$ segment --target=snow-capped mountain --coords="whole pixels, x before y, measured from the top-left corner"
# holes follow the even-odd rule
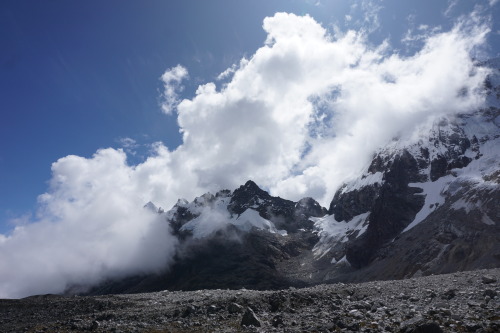
[[[92,293],[140,292],[166,289],[235,288],[273,289],[295,285],[300,286],[324,282],[390,279],[482,268],[500,267],[500,112],[500,73],[496,68],[485,82],[487,106],[480,110],[435,119],[414,133],[406,133],[378,150],[359,178],[345,183],[335,194],[328,209],[322,207],[311,197],[295,202],[273,196],[250,181],[233,191],[223,190],[213,194],[207,193],[189,202],[181,198],[171,210],[163,211],[150,202],[144,207],[159,213],[179,240],[176,262],[169,270],[158,275],[138,276],[117,282],[112,281],[94,289]],[[486,63],[489,67],[500,68],[500,61]]]
[[[498,267],[500,263],[500,211],[496,205],[500,200],[500,141],[499,74],[497,69],[488,79],[485,85],[489,105],[481,110],[437,119],[429,126],[421,128],[418,134],[405,139],[398,139],[378,151],[361,177],[345,184],[337,192],[329,207],[329,215],[315,220],[315,225],[322,230],[320,241],[315,247],[315,255],[322,260],[329,260],[334,266],[326,269],[327,273],[322,273],[321,279],[333,279],[364,280],[374,278],[399,278],[422,274],[441,273],[483,267]]]
[[[215,195],[208,193],[196,198],[191,203],[182,198],[170,211],[163,213],[165,218],[172,227],[175,233],[185,238],[190,237],[197,239],[207,238],[217,232],[221,232],[228,228],[235,228],[240,231],[250,232],[253,228],[285,236],[290,232],[295,232],[300,229],[311,230],[313,226],[310,217],[322,216],[326,214],[326,209],[322,207],[312,198],[304,198],[298,202],[294,202],[277,197],[273,197],[261,189],[253,181],[249,181],[233,192],[226,190],[219,191]]]

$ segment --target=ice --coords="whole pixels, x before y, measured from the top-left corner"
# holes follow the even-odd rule
[[[261,230],[266,230],[272,233],[278,233],[278,231],[273,223],[270,221],[261,217],[258,212],[254,210],[249,208],[243,212],[243,213],[236,217],[231,218],[229,222],[230,223],[235,226],[241,230],[245,231],[249,231],[254,227]]]
[[[335,220],[334,215],[330,215],[320,218],[310,218],[314,223],[316,231],[320,237],[320,239],[313,249],[314,256],[318,259],[322,257],[331,250],[331,247],[338,243],[344,243],[348,241],[349,237],[357,231],[356,237],[358,237],[364,233],[368,226],[367,219],[370,213],[368,212],[354,217],[348,222],[343,221],[339,222]]]
[[[377,183],[381,184],[383,181],[383,173],[381,172],[377,172],[373,174],[370,174],[372,173],[366,174],[362,177],[356,180],[352,181],[348,183],[342,188],[341,192],[342,194],[361,189],[363,187],[371,185]]]
[[[426,218],[437,208],[445,202],[445,198],[442,193],[445,188],[454,178],[452,175],[440,178],[434,182],[416,183],[410,183],[409,186],[414,187],[420,188],[424,191],[417,195],[425,195],[425,202],[421,210],[417,214],[415,218],[402,232],[405,232],[413,228],[420,223]]]

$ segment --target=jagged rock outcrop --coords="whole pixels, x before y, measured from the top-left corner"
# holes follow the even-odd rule
[[[369,207],[370,215],[367,231],[360,237],[354,240],[348,245],[346,253],[347,259],[355,268],[363,267],[369,263],[373,257],[374,252],[383,244],[396,236],[413,220],[424,204],[424,199],[419,194],[423,190],[408,185],[421,179],[418,166],[417,161],[406,149],[401,154],[397,154],[388,164],[382,180],[382,185],[378,186],[370,186],[368,191],[375,192],[374,198],[371,207]],[[341,206],[340,203],[333,206]]]

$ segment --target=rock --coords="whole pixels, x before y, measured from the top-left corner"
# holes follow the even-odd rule
[[[194,314],[196,312],[196,308],[192,305],[188,305],[185,309],[182,314],[182,317],[185,318],[192,314]]]
[[[473,301],[468,301],[467,304],[469,307],[477,307],[481,305],[477,302]]]
[[[228,312],[232,314],[237,313],[241,313],[243,311],[243,307],[242,306],[238,304],[233,302],[234,303],[230,303],[228,307]]]
[[[207,307],[207,314],[213,314],[217,312],[218,310],[217,306],[213,305],[211,305]]]
[[[247,308],[242,318],[241,325],[242,326],[250,326],[261,327],[261,323],[251,308],[247,307]]]
[[[275,312],[282,308],[284,301],[279,295],[276,295],[276,297],[272,297],[269,302],[269,303],[271,307],[271,312]]]
[[[495,298],[493,297],[497,296],[497,292],[494,290],[490,289],[486,289],[483,293],[483,296],[487,296],[491,298]]]
[[[433,306],[437,309],[445,309],[449,307],[449,305],[448,304],[443,302],[438,302],[440,303],[437,303]]]
[[[490,275],[483,275],[482,278],[482,282],[485,284],[489,284],[497,282],[497,280],[494,276]]]
[[[95,330],[99,328],[100,325],[98,321],[93,321],[90,327],[91,330]]]
[[[271,323],[273,327],[280,327],[284,326],[283,317],[281,315],[277,315],[273,317]]]
[[[443,299],[449,300],[455,297],[456,295],[456,289],[451,289],[447,290],[442,296],[442,300]]]
[[[355,309],[350,311],[349,310],[349,315],[357,319],[359,319],[363,318],[363,316],[361,312],[359,310]]]
[[[405,326],[400,329],[400,333],[442,333],[443,331],[439,325],[437,323],[433,322],[425,322],[421,321],[407,326]]]

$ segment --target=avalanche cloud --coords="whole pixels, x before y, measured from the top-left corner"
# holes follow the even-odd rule
[[[340,184],[354,175],[366,165],[375,149],[397,136],[408,135],[417,127],[442,114],[478,108],[485,100],[479,92],[488,70],[476,67],[470,55],[485,46],[490,21],[476,13],[459,19],[450,31],[443,32],[433,29],[423,39],[423,47],[412,56],[402,56],[386,42],[373,46],[364,32],[351,31],[331,33],[309,16],[278,13],[264,19],[263,27],[268,35],[264,45],[219,76],[219,80],[200,85],[192,98],[180,100],[178,94],[182,89],[182,81],[188,78],[188,70],[179,65],[167,70],[162,77],[165,89],[162,108],[165,113],[176,112],[184,143],[171,152],[161,143],[154,144],[154,154],[138,165],[128,165],[124,151],[110,148],[98,150],[92,158],[66,156],[53,164],[49,191],[39,197],[40,206],[37,215],[29,223],[19,226],[9,235],[0,235],[0,297],[21,297],[34,294],[63,292],[69,286],[94,284],[106,279],[133,273],[150,272],[165,269],[172,259],[177,242],[157,215],[142,207],[148,200],[169,208],[181,197],[193,198],[199,194],[224,188],[234,189],[250,178],[276,195],[295,200],[310,195],[326,205]]]

